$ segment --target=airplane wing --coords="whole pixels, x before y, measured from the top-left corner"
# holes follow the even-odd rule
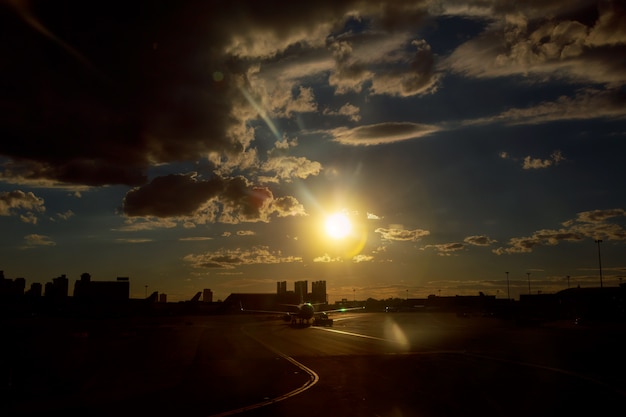
[[[321,313],[326,313],[343,312],[355,310],[362,310],[366,308],[363,306],[359,307],[341,308],[337,309],[320,311],[316,312],[316,314]]]
[[[263,310],[245,309],[241,303],[240,304],[240,311],[245,312],[255,313],[270,314],[275,314],[286,315],[297,314],[296,312],[290,311],[267,310]],[[294,307],[298,307],[295,304]]]
[[[309,304],[307,305],[318,306],[327,304],[325,303],[303,303],[301,304],[281,304],[279,305],[290,307],[300,308],[303,304]]]

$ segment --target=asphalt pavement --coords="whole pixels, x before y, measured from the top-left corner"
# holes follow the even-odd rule
[[[567,322],[521,327],[510,321],[487,317],[458,317],[452,314],[408,313],[348,313],[335,315],[333,328],[296,326],[264,316],[207,316],[102,320],[97,322],[74,320],[46,320],[3,323],[2,330],[8,339],[2,346],[0,415],[41,416],[56,413],[68,416],[222,416],[231,415],[260,416],[315,416],[334,415],[367,416],[504,416],[605,415],[626,404],[623,325],[594,324],[579,327]]]

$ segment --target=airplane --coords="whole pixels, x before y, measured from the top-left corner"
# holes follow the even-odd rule
[[[282,304],[282,305],[290,308],[290,311],[253,310],[245,309],[240,301],[240,308],[242,312],[273,314],[280,314],[283,316],[283,320],[292,324],[296,324],[298,321],[301,326],[306,320],[306,324],[310,324],[311,319],[322,321],[328,321],[327,314],[335,312],[343,312],[353,310],[361,310],[366,307],[354,307],[320,311],[316,311],[315,306],[326,304],[324,303],[319,303],[313,304],[309,302],[302,302],[299,304]]]

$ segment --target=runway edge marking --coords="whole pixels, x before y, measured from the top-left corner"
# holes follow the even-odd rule
[[[313,386],[319,381],[319,377],[316,372],[289,356],[281,352],[247,332],[243,326],[240,328],[243,333],[282,358],[288,361],[309,375],[310,379],[300,387],[296,389],[281,395],[261,402],[216,414],[211,415],[208,417],[220,417],[233,415],[252,410],[276,403],[297,395],[307,390]]]
[[[403,344],[403,342],[395,340],[382,338],[373,336],[339,330],[319,327],[314,327],[314,329],[319,330],[341,334],[350,336],[363,338],[382,341],[386,342],[399,344]]]

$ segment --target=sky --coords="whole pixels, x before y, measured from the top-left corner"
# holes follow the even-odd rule
[[[158,291],[173,301],[187,300],[208,287],[219,300],[238,292],[276,292],[276,281],[326,281],[329,301],[484,294],[518,299],[520,294],[552,293],[571,287],[617,286],[626,275],[626,6],[620,1],[551,0],[512,2],[507,0],[341,1],[57,1],[1,0],[0,7],[0,267],[6,278],[25,277],[27,286],[66,274],[72,287],[84,271],[100,282],[129,276],[133,299]],[[327,228],[327,220],[339,212],[340,226]]]

